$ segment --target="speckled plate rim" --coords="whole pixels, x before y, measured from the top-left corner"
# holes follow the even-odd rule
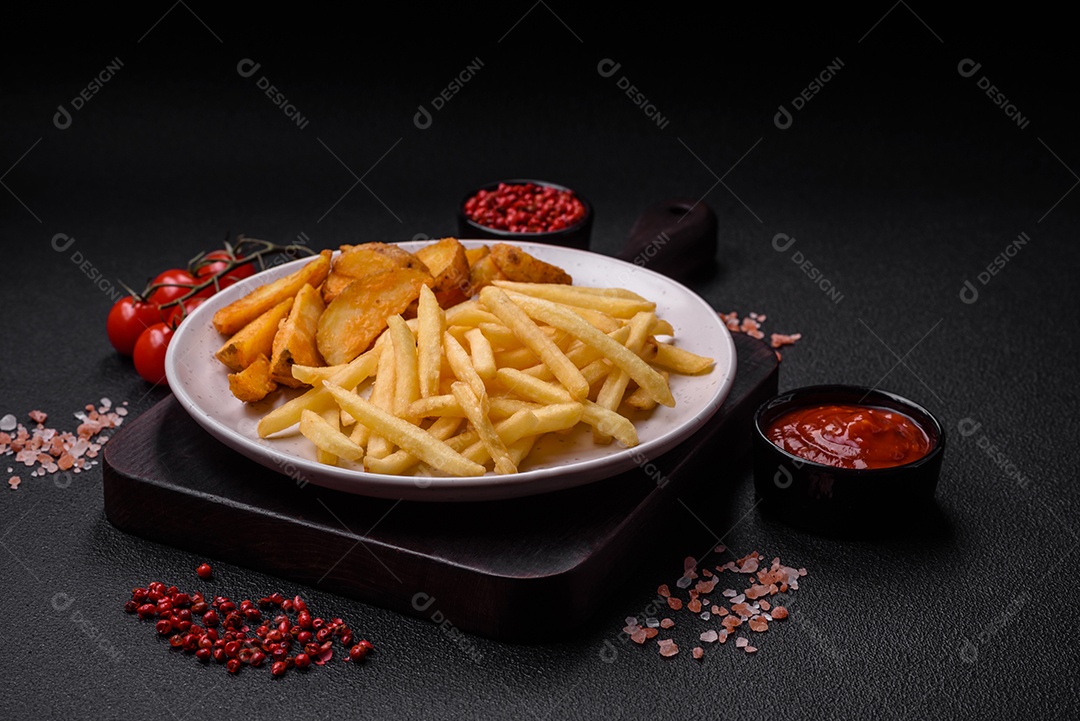
[[[513,498],[560,490],[596,481],[644,465],[646,461],[669,451],[702,427],[719,409],[730,391],[736,371],[736,352],[730,332],[711,305],[687,287],[648,268],[587,251],[535,243],[515,243],[524,250],[542,260],[559,265],[572,274],[575,284],[629,288],[657,302],[657,314],[674,325],[676,343],[690,351],[715,358],[716,364],[709,373],[698,376],[671,376],[671,387],[677,403],[674,408],[658,406],[649,416],[634,420],[640,443],[633,448],[594,445],[587,427],[565,437],[552,436],[550,446],[539,445],[528,463],[519,474],[458,478],[378,475],[351,467],[319,465],[310,444],[297,433],[287,431],[268,439],[260,439],[255,430],[260,417],[296,393],[277,393],[260,404],[242,404],[228,392],[227,371],[212,355],[226,339],[212,329],[211,318],[217,310],[258,286],[293,271],[310,259],[301,259],[270,268],[220,292],[199,306],[175,333],[166,356],[166,375],[172,391],[189,415],[214,438],[247,457],[304,485],[308,483],[350,493],[393,499],[428,501],[469,501]],[[404,249],[414,250],[427,245],[426,241],[399,242]],[[461,240],[469,248],[493,241]]]

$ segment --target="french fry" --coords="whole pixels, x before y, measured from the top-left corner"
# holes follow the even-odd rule
[[[399,449],[385,458],[378,459],[368,458],[365,463],[367,471],[387,475],[401,475],[407,472],[420,462],[419,458],[407,451]],[[444,441],[452,436],[463,421],[463,418],[448,417],[440,418],[428,428],[427,432],[437,439]]]
[[[608,374],[596,398],[597,405],[612,411],[617,410],[621,404],[628,384],[630,380],[629,374],[621,367]],[[630,335],[626,343],[625,347],[636,354],[640,353],[656,315],[652,311],[646,312],[642,311],[635,315],[630,324]],[[594,426],[593,441],[602,444],[610,442],[611,436],[603,432],[599,426]]]
[[[331,465],[336,465],[336,458],[339,457],[352,462],[362,461],[364,454],[363,448],[354,443],[330,422],[316,412],[309,410],[304,410],[301,415],[300,426],[300,432],[313,443],[320,452],[327,454],[335,460]]]
[[[560,304],[598,311],[612,317],[628,319],[640,311],[656,311],[656,303],[646,300],[620,297],[595,293],[583,292],[576,286],[538,283],[519,283],[511,281],[494,280],[491,284],[507,291],[544,299]]]
[[[421,289],[418,305],[417,350],[417,368],[420,397],[428,397],[438,394],[442,360],[442,335],[445,330],[445,313],[431,289],[425,286]]]
[[[394,395],[396,387],[396,349],[391,341],[383,346],[380,354],[378,367],[370,396],[370,402],[377,407],[391,413],[394,405]],[[372,427],[366,426],[369,432],[366,439],[367,455],[376,458],[381,458],[390,454],[393,450],[388,439],[379,435]],[[364,431],[354,430],[353,440],[359,443],[365,436]]]
[[[352,393],[336,385],[326,383],[325,388],[329,391],[339,405],[353,415],[356,419],[395,444],[441,472],[454,476],[482,476],[486,469],[481,465],[470,461],[425,430],[397,417]]]
[[[320,412],[332,406],[334,402],[332,398],[322,385],[312,389],[280,406],[261,418],[257,427],[258,435],[262,438],[266,438],[298,423],[304,409]],[[347,389],[353,389],[376,371],[380,346],[376,347],[347,364],[327,381]]]
[[[492,346],[482,331],[478,328],[472,328],[466,331],[465,336],[468,341],[472,363],[478,376],[482,379],[488,380],[494,378],[496,371],[496,366]]]
[[[473,427],[477,432],[486,451],[494,461],[495,473],[500,474],[509,474],[516,473],[517,469],[511,460],[506,446],[495,430],[488,413],[486,393],[478,396],[469,384],[460,381],[453,384],[452,391]]]
[[[708,358],[667,343],[656,343],[656,353],[651,362],[680,374],[689,375],[696,375],[710,370],[715,364],[714,359]]]
[[[523,344],[539,357],[552,373],[570,392],[572,396],[578,399],[587,398],[589,391],[589,386],[579,370],[544,332],[540,330],[526,312],[508,296],[506,292],[493,286],[488,286],[481,291],[481,303],[497,316],[510,328]],[[581,325],[586,326],[607,339],[607,337],[579,318],[574,316]]]
[[[471,358],[454,336],[446,331],[443,338],[444,347],[447,359],[453,371],[455,377],[460,381],[467,383],[477,395],[486,395],[486,388],[483,381],[473,367]]]
[[[394,347],[395,359],[395,388],[393,409],[396,415],[401,416],[405,415],[410,404],[420,397],[416,338],[401,316],[394,316],[389,319],[389,330]]]
[[[514,300],[507,299],[508,303],[516,304],[523,312],[531,318],[565,330],[602,353],[610,361],[627,372],[629,376],[649,393],[652,398],[662,405],[674,407],[675,401],[668,384],[659,373],[637,355],[595,328],[568,309],[546,300],[525,296],[521,296]]]

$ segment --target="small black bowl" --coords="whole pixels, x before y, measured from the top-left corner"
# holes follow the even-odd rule
[[[579,193],[565,186],[546,181],[531,179],[512,179],[489,183],[474,189],[464,196],[458,206],[457,212],[459,237],[467,239],[488,239],[506,242],[536,242],[587,250],[589,246],[594,214],[592,204]],[[513,185],[529,183],[562,191],[571,191],[585,207],[585,216],[576,224],[560,230],[548,232],[513,232],[487,227],[470,219],[465,212],[465,203],[481,190],[494,190],[502,183]]]
[[[929,411],[907,399],[885,391],[850,385],[819,385],[788,391],[764,403],[755,413],[753,444],[755,488],[764,510],[791,524],[808,530],[836,534],[899,530],[931,508],[939,478],[946,441],[943,425]],[[848,404],[896,410],[911,419],[925,431],[930,441],[930,450],[925,456],[904,465],[871,469],[840,468],[805,460],[777,446],[766,435],[770,425],[782,415],[794,409],[824,404]]]

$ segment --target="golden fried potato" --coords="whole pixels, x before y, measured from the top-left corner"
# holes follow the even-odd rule
[[[297,363],[306,366],[323,366],[322,357],[317,348],[315,338],[319,319],[326,308],[319,291],[311,285],[304,285],[296,295],[287,319],[281,324],[273,340],[271,362],[271,376],[276,382],[294,387],[305,385],[295,378],[292,373],[292,366]]]
[[[543,283],[572,284],[572,277],[560,268],[539,260],[513,245],[502,243],[497,243],[491,248],[490,257],[495,263],[508,280],[529,283]]]
[[[352,282],[326,307],[319,320],[316,335],[316,346],[326,362],[331,365],[349,362],[371,346],[372,342],[387,328],[389,317],[403,313],[407,307],[419,298],[421,286],[433,286],[434,278],[420,262],[413,266],[381,272]]]
[[[303,285],[307,284],[317,287],[325,280],[330,270],[332,251],[324,249],[317,258],[305,264],[294,273],[259,287],[245,296],[218,310],[213,317],[213,325],[218,332],[227,335],[236,333],[249,323],[287,298],[293,298]]]
[[[490,254],[490,248],[486,245],[482,245],[466,249],[466,255],[469,266],[471,268],[479,261]]]
[[[273,354],[273,343],[281,323],[289,313],[294,301],[294,297],[288,297],[251,321],[227,340],[214,355],[218,360],[235,372],[243,371],[261,355],[269,357]]]
[[[354,246],[346,245],[341,246],[341,253],[334,259],[331,270],[322,288],[323,299],[326,304],[331,303],[339,293],[355,280],[394,269],[420,267],[427,272],[427,268],[417,256],[391,243],[372,242]]]
[[[470,294],[474,295],[484,288],[491,284],[495,280],[508,280],[509,278],[503,273],[490,254],[488,254],[479,259],[470,268]]]
[[[426,265],[435,280],[432,288],[441,307],[445,309],[467,300],[471,295],[470,268],[465,249],[456,238],[449,237],[415,251],[415,256]]]
[[[252,403],[262,400],[270,393],[277,389],[277,385],[270,376],[270,362],[265,354],[261,354],[240,372],[228,374],[228,379],[230,390],[235,397],[243,402]]]

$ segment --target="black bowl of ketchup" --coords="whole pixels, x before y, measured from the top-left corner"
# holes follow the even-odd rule
[[[765,402],[754,415],[754,470],[756,491],[764,506],[779,517],[810,530],[853,531],[901,526],[913,511],[924,510],[933,503],[945,448],[945,432],[940,422],[926,408],[898,395],[881,390],[849,385],[822,385],[794,389]]]

